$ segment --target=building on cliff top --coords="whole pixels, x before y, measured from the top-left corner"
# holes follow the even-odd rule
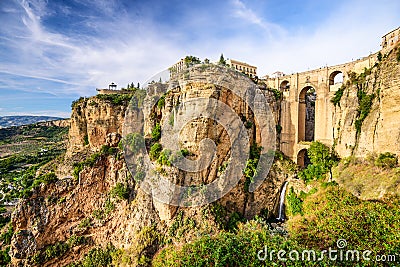
[[[257,76],[257,67],[244,62],[242,62],[235,60],[231,59],[227,59],[226,62],[227,66],[228,66],[240,72],[244,73],[250,77],[253,78]],[[180,60],[169,68],[171,76],[174,73],[178,73],[185,69],[187,66],[185,59],[180,59]],[[217,64],[219,63],[214,63]]]
[[[393,30],[382,37],[381,49],[382,53],[386,53],[393,49],[399,42],[400,40],[400,27],[397,27],[399,28]]]
[[[250,77],[253,78],[257,76],[257,67],[255,66],[249,65],[248,63],[242,62],[235,60],[231,59],[227,59],[226,61],[227,65],[236,70],[244,73]]]
[[[127,90],[121,89],[117,89],[117,86],[113,81],[109,86],[108,88],[96,88],[96,91],[98,91],[98,94],[127,94],[130,92]]]

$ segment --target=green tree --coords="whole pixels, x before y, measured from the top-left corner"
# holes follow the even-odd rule
[[[225,66],[226,64],[226,60],[225,60],[223,55],[222,52],[219,60],[219,64]]]
[[[321,169],[325,173],[329,171],[330,175],[330,178],[332,178],[332,166],[333,168],[337,164],[339,159],[337,155],[333,149],[331,149],[327,146],[318,141],[316,141],[311,144],[309,149],[307,151],[310,161],[315,168],[317,168]]]

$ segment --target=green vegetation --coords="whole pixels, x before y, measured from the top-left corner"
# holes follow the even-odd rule
[[[358,114],[358,118],[355,122],[355,127],[358,133],[362,132],[361,131],[361,127],[363,122],[368,115],[370,111],[372,106],[373,100],[375,98],[375,94],[367,94],[362,90],[358,90],[357,95],[359,101]]]
[[[91,226],[91,220],[90,218],[86,218],[84,219],[79,223],[78,228],[81,229],[85,229]]]
[[[280,134],[282,131],[282,126],[278,124],[276,124],[276,130],[277,134]]]
[[[78,99],[73,101],[71,105],[72,110],[73,109],[76,108],[78,104],[83,103],[81,102],[85,101],[86,98],[85,97],[81,97]]]
[[[89,145],[89,139],[87,133],[84,137],[84,145],[86,145],[84,146]]]
[[[377,58],[379,62],[381,62],[383,58],[383,56],[380,50],[377,55]]]
[[[360,159],[353,157],[346,158],[341,161],[338,166],[333,169],[334,179],[336,181],[347,190],[357,196],[364,199],[377,199],[387,192],[400,192],[400,168],[395,166],[396,159],[395,155],[388,153],[382,153],[378,161],[378,155],[374,154],[369,154],[366,159]]]
[[[385,152],[380,154],[375,161],[375,165],[379,167],[388,168],[393,168],[397,166],[398,162],[398,160],[397,155],[389,152]]]
[[[192,66],[197,64],[201,64],[201,60],[198,58],[194,56],[186,56],[184,59],[184,61],[187,67]]]
[[[46,246],[46,247],[39,252],[33,256],[33,261],[37,264],[41,264],[46,262],[52,259],[60,257],[68,252],[73,247],[86,244],[89,241],[83,236],[79,236],[73,235],[65,242],[58,242],[54,244]]]
[[[117,183],[115,187],[111,190],[111,196],[113,197],[117,197],[121,199],[125,199],[125,200],[129,199],[130,191],[130,189],[126,186],[121,183]]]
[[[160,109],[162,109],[165,105],[165,94],[161,96],[157,103],[157,107]]]
[[[115,257],[117,250],[112,244],[108,244],[106,248],[94,248],[90,250],[87,254],[80,262],[76,263],[72,263],[67,266],[68,267],[101,267],[112,266],[113,257]]]
[[[157,159],[157,163],[159,163],[161,165],[171,166],[172,165],[171,160],[171,156],[172,154],[170,150],[168,149],[163,149],[160,154],[158,158]]]
[[[276,101],[277,101],[281,99],[283,94],[280,90],[273,88],[268,88],[268,91],[272,92],[274,95]]]
[[[224,66],[228,65],[227,64],[225,59],[222,53],[221,52],[220,58],[218,64]]]
[[[93,211],[92,214],[93,217],[98,220],[102,220],[106,218],[115,208],[115,204],[113,202],[110,198],[111,197],[107,197],[102,207],[99,209]]]
[[[336,249],[338,239],[344,239],[348,242],[346,249],[371,250],[371,260],[376,254],[385,255],[399,253],[398,240],[398,230],[400,226],[400,211],[396,208],[400,203],[400,196],[380,201],[361,201],[333,183],[317,183],[315,188],[307,194],[303,193],[296,197],[292,188],[289,193],[294,198],[295,215],[288,222],[290,235],[269,228],[267,224],[258,218],[244,223],[239,222],[235,231],[221,231],[213,236],[207,235],[197,238],[193,242],[178,246],[170,245],[165,247],[153,258],[152,266],[270,266],[332,266],[332,262],[328,258],[326,254],[322,261],[313,260],[295,261],[290,260],[280,261],[275,253],[272,261],[268,258],[264,261],[258,260],[257,256],[260,250],[267,246],[268,252],[283,250],[287,251],[296,250],[300,252],[300,259],[302,250],[316,250],[316,258],[320,257],[322,252],[330,247]],[[177,214],[178,223],[173,222],[174,228],[173,234],[178,232],[184,220],[183,215]],[[340,261],[340,266],[354,266],[355,261]],[[223,208],[216,207],[222,219],[225,215]],[[367,262],[360,261],[358,266],[369,266]]]
[[[331,100],[331,101],[334,105],[336,108],[337,104],[340,108],[340,101],[343,95],[344,91],[346,87],[345,85],[342,85],[335,93]]]
[[[253,182],[253,177],[257,175],[257,168],[262,149],[262,147],[257,145],[256,143],[253,143],[250,147],[249,159],[247,160],[245,170],[244,168],[243,173],[245,177],[245,191],[248,192],[250,184]]]
[[[310,147],[307,151],[307,153],[311,163],[307,168],[299,172],[298,175],[301,178],[306,182],[313,180],[318,180],[324,178],[326,173],[330,172],[330,176],[332,179],[332,168],[338,164],[339,160],[337,155],[334,150],[321,143],[318,141],[311,143]]]
[[[287,208],[287,213],[290,215],[294,215],[299,214],[303,215],[303,200],[299,197],[298,197],[294,191],[293,187],[291,187],[288,194],[287,193],[287,198],[286,200],[288,205]]]
[[[112,103],[114,105],[127,105],[132,98],[133,96],[133,94],[99,94],[95,96],[98,99]]]
[[[155,126],[152,130],[151,135],[153,141],[156,142],[160,140],[161,136],[161,127],[160,123],[157,122]]]
[[[13,201],[19,198],[29,197],[33,188],[43,183],[47,183],[54,182],[57,178],[54,173],[55,167],[53,162],[65,152],[65,142],[68,132],[68,127],[45,126],[39,123],[37,124],[0,129],[0,189],[1,193],[4,197],[1,203]],[[38,170],[41,175],[37,177]],[[46,165],[46,169],[40,169]]]
[[[133,152],[131,153],[137,154],[141,149],[145,147],[145,141],[143,136],[139,133],[130,133],[120,142],[121,146],[126,145],[128,145],[129,149]]]
[[[158,159],[162,150],[162,145],[158,143],[154,143],[151,147],[150,149],[149,156],[152,161],[153,159],[153,161]]]

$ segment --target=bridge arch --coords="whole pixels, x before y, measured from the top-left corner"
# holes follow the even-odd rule
[[[285,91],[289,91],[290,87],[290,84],[288,80],[285,80],[281,82],[279,87],[281,92]]]
[[[301,167],[301,168],[305,168],[311,163],[309,158],[308,156],[307,149],[304,148],[299,151],[297,155],[297,165]]]
[[[314,141],[315,125],[315,107],[316,95],[315,88],[311,86],[306,86],[301,90],[299,95],[298,118],[298,142],[305,141]]]
[[[338,70],[337,71],[333,71],[329,76],[329,85],[333,85],[339,83],[343,83],[343,72]]]

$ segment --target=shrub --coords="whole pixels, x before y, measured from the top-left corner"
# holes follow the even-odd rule
[[[334,104],[335,108],[338,104],[340,107],[340,101],[343,95],[345,88],[344,84],[343,86],[340,87],[335,93],[331,100],[331,102]]]
[[[107,145],[103,145],[100,151],[100,154],[105,155],[115,155],[118,151],[119,150],[115,147],[111,147]]]
[[[289,214],[294,215],[299,214],[303,215],[303,200],[299,197],[298,197],[294,191],[293,187],[291,187],[287,196],[287,198],[288,210]]]
[[[123,143],[129,146],[129,149],[135,154],[137,154],[141,149],[145,147],[145,141],[143,136],[139,133],[129,133],[124,139]]]
[[[156,123],[156,124],[151,133],[152,140],[156,142],[157,141],[161,138],[161,127],[160,123]]]
[[[96,97],[101,100],[103,100],[109,102],[114,105],[119,105],[126,104],[132,99],[133,95],[134,94],[100,94],[96,95]]]
[[[116,196],[120,198],[121,199],[129,199],[130,192],[129,188],[121,183],[117,183],[115,187],[111,190],[111,196],[116,197]]]
[[[85,98],[84,97],[80,97],[79,99],[73,101],[71,105],[71,108],[74,109],[79,103],[83,102]]]
[[[168,149],[164,149],[160,154],[157,160],[157,164],[158,163],[161,165],[171,166],[171,161],[170,159],[171,155],[171,151]]]
[[[150,149],[149,156],[151,160],[157,160],[159,157],[162,150],[162,145],[158,143],[154,143]]]
[[[161,96],[157,103],[157,106],[160,110],[161,109],[165,106],[165,95]]]
[[[138,182],[140,181],[144,181],[143,180],[145,177],[145,172],[141,171],[137,171],[134,176],[134,180]]]
[[[252,128],[253,124],[251,121],[246,121],[245,124],[245,128],[249,129]]]
[[[280,90],[273,88],[269,88],[268,90],[274,94],[275,100],[277,100],[277,101],[281,99],[282,97],[282,92]]]
[[[49,172],[51,173],[47,173],[38,177],[38,179],[44,182],[45,184],[54,182],[58,180],[58,179],[55,173],[53,172]]]
[[[89,145],[89,138],[87,134],[84,136],[84,145]]]
[[[397,166],[398,162],[398,160],[397,155],[389,152],[384,152],[386,153],[382,153],[376,158],[375,162],[375,166],[386,168],[393,168]]]
[[[280,134],[282,131],[282,126],[278,124],[276,126],[276,130],[277,134]]]
[[[90,250],[86,256],[85,256],[80,265],[83,267],[99,267],[110,266],[112,262],[112,253],[116,251],[115,247],[113,245],[109,244],[105,249],[99,248],[94,248]]]
[[[91,226],[91,220],[90,218],[86,218],[84,219],[79,223],[78,228],[80,229],[84,229]]]
[[[13,235],[13,228],[12,224],[9,224],[7,231],[3,233],[0,235],[0,239],[3,243],[4,244],[8,245],[11,244],[11,239]]]

